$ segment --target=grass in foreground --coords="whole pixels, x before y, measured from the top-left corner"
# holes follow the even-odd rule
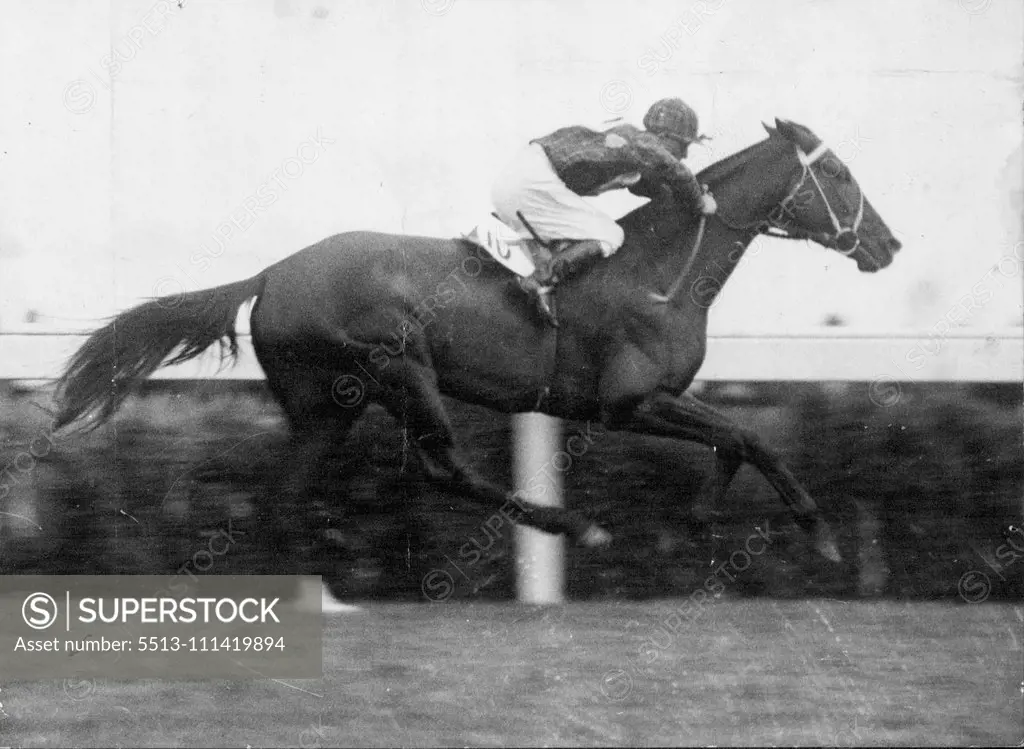
[[[699,619],[678,625],[672,617],[683,602],[574,604],[546,609],[510,604],[370,605],[365,612],[325,623],[324,679],[299,682],[80,682],[0,683],[0,742],[13,746],[463,746],[788,744],[809,745],[1004,745],[1021,739],[1022,606],[994,605],[740,601],[723,600],[701,606]]]

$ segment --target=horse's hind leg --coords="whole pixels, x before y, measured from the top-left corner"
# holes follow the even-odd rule
[[[296,346],[277,348],[264,345],[256,350],[274,396],[286,414],[290,434],[281,477],[277,483],[281,486],[280,498],[269,498],[262,510],[262,526],[278,561],[287,560],[289,573],[330,577],[323,556],[336,551],[328,541],[330,528],[328,521],[340,504],[336,496],[340,490],[329,483],[330,469],[353,424],[364,412],[368,401],[361,382],[337,373],[333,367],[344,353],[344,347],[323,345],[315,350],[310,344],[299,353]]]
[[[436,375],[429,367],[404,360],[390,376],[381,400],[391,414],[405,426],[413,447],[430,479],[447,485],[452,491],[464,494],[483,509],[499,512],[517,522],[551,533],[565,533],[587,545],[602,545],[611,539],[607,533],[578,513],[560,508],[542,506],[495,486],[478,475],[468,466],[456,447],[452,428],[436,385]]]
[[[345,504],[339,502],[337,495],[344,491],[344,486],[331,481],[331,469],[339,463],[339,447],[343,444],[352,425],[365,408],[361,407],[348,414],[317,417],[294,426],[290,447],[292,465],[288,475],[287,496],[291,498],[296,515],[289,524],[306,554],[305,561],[311,570],[303,574],[321,574],[325,566],[321,558],[332,545],[327,540],[338,521],[338,516],[347,513]]]

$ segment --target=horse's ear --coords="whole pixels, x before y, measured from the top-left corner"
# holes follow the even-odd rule
[[[783,120],[776,117],[776,122],[779,133],[792,143],[806,152],[811,152],[820,144],[820,140],[808,129],[804,126],[789,120]]]
[[[777,129],[767,124],[762,121],[762,125],[763,127],[770,137],[777,137],[779,134]]]
[[[793,125],[790,121],[781,119],[777,117],[775,119],[777,131],[787,139],[793,142],[797,142],[799,137]]]

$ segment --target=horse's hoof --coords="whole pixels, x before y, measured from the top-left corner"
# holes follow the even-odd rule
[[[612,535],[608,532],[596,525],[591,524],[579,539],[579,543],[583,546],[590,548],[597,548],[609,546],[612,540]]]
[[[834,563],[842,563],[842,557],[834,541],[831,541],[823,545],[819,546],[819,551],[825,558]]]
[[[842,563],[842,557],[840,553],[835,539],[830,527],[825,522],[818,522],[815,534],[815,546],[818,552],[825,558],[834,563]]]

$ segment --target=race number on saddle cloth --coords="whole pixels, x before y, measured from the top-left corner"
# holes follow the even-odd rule
[[[531,252],[524,247],[529,241],[521,237],[516,231],[494,216],[489,216],[483,220],[468,234],[463,238],[486,250],[494,259],[520,277],[529,277],[537,270]]]

